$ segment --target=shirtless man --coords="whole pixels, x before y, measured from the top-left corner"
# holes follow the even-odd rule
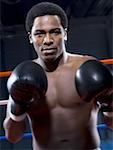
[[[31,61],[26,61],[17,66],[14,70],[8,81],[9,99],[7,110],[7,114],[6,118],[4,122],[4,127],[6,136],[10,141],[14,143],[19,141],[22,137],[26,128],[26,117],[29,117],[29,122],[31,126],[31,130],[33,138],[33,149],[36,150],[44,150],[42,149],[53,150],[59,149],[63,150],[65,149],[82,150],[95,150],[99,149],[100,145],[100,140],[99,135],[97,129],[97,120],[99,108],[103,105],[103,107],[106,122],[112,129],[112,120],[113,116],[111,102],[108,103],[106,99],[112,91],[111,75],[107,68],[106,68],[99,62],[94,58],[90,56],[86,56],[71,54],[66,52],[65,43],[67,39],[67,28],[68,24],[66,15],[62,9],[58,6],[54,4],[46,2],[44,2],[34,6],[29,12],[26,19],[26,29],[29,35],[30,43],[32,43],[38,55],[38,59]],[[104,108],[105,103],[105,110]]]

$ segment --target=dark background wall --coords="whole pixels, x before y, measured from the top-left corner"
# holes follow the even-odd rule
[[[112,58],[113,54],[112,55],[112,50],[113,50],[111,42],[112,40],[112,34],[111,21],[111,17],[109,16],[105,16],[107,17],[95,17],[81,18],[77,19],[72,17],[70,21],[69,36],[68,43],[70,48],[68,49],[71,51],[75,53],[79,53],[92,55],[98,58],[99,59]]]

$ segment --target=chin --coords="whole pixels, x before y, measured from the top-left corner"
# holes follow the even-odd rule
[[[55,60],[56,59],[49,58],[48,59],[44,59],[44,62],[54,62]]]
[[[56,59],[56,57],[47,57],[43,59],[45,63],[46,62],[54,62]]]

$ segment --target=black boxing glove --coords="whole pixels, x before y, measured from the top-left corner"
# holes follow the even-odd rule
[[[97,100],[101,100],[101,98],[105,96],[111,91],[112,91],[112,76],[110,72],[107,67],[104,66],[101,62],[94,60],[88,60],[80,66],[76,72],[75,79],[75,83],[77,91],[81,98],[82,99],[87,102],[89,102],[93,99],[95,98]]]
[[[47,90],[48,83],[47,82],[47,78],[45,72],[41,66],[34,62],[30,61],[25,61],[18,65],[13,71],[11,75],[8,80],[7,85],[8,90],[11,98],[12,99],[11,106],[11,113],[17,116],[19,116],[25,113],[29,107],[32,102],[36,99],[40,99],[40,97],[44,96]]]
[[[109,94],[99,100],[100,105],[100,109],[102,112],[111,112],[109,113],[113,112],[113,91],[112,91],[110,92],[109,93]],[[113,65],[112,64],[110,65],[106,64],[105,66],[108,68],[112,75],[112,80],[113,78]],[[112,81],[112,86],[113,84],[113,79]],[[105,114],[106,114],[107,113],[105,113]],[[113,118],[113,115],[112,116]]]

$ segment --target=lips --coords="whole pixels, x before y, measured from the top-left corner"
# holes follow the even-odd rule
[[[57,49],[55,48],[45,48],[41,51],[46,55],[57,53],[56,52]]]

